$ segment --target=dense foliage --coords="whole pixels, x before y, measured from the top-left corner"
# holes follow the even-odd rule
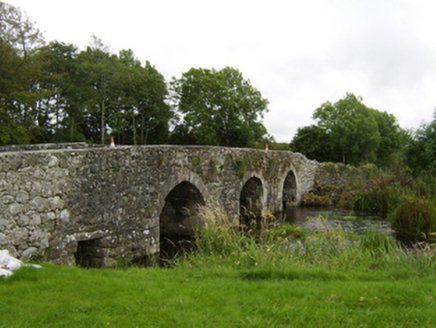
[[[416,173],[421,173],[426,172],[432,174],[436,173],[436,122],[435,120],[429,124],[422,125],[414,134],[405,148],[405,161],[408,167],[409,167]]]
[[[146,144],[167,143],[200,144],[231,146],[256,146],[267,136],[267,132],[260,120],[267,109],[267,101],[238,70],[228,67],[219,71],[193,68],[172,82],[171,98],[168,93],[168,86],[162,75],[147,60],[143,66],[131,50],[122,50],[117,54],[112,54],[99,38],[92,36],[89,47],[80,51],[74,45],[56,41],[45,44],[42,35],[32,22],[22,17],[20,10],[0,1],[0,145],[35,143],[81,141],[104,144],[113,135],[117,144]]]
[[[207,144],[221,146],[232,146],[253,147],[267,135],[267,130],[259,120],[267,110],[268,101],[262,97],[260,92],[253,87],[248,80],[244,79],[240,71],[227,67],[221,70],[197,69],[193,68],[182,75],[182,78],[173,81],[172,88],[175,95],[174,101],[182,116],[175,138],[179,143]]]
[[[169,121],[173,115],[166,101],[167,87],[162,75],[148,62],[143,67],[131,50],[122,50],[118,55],[112,54],[97,37],[92,37],[92,44],[85,50],[80,52],[74,46],[55,41],[45,45],[41,34],[28,19],[24,19],[18,9],[0,1],[0,57],[0,145],[45,142],[85,141],[103,143],[107,141],[109,133],[117,137],[119,143],[141,144],[162,142],[168,139]]]
[[[37,114],[35,110],[35,104],[44,92],[38,87],[37,82],[41,76],[41,63],[35,56],[37,49],[44,43],[41,34],[29,20],[23,19],[20,11],[13,7],[0,2],[0,144],[27,143],[39,138],[41,132],[36,123],[37,119]]]
[[[347,93],[345,97],[334,104],[328,101],[315,110],[313,117],[318,124],[300,128],[291,143],[291,150],[303,153],[310,158],[322,161],[340,162],[348,164],[357,165],[364,163],[376,163],[380,165],[387,165],[393,161],[400,148],[401,130],[396,121],[395,116],[369,108],[362,103],[362,98],[358,97],[351,93]]]

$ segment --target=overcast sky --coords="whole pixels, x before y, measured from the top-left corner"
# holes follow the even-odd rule
[[[89,44],[91,35],[97,35],[116,54],[122,49],[131,49],[143,64],[147,59],[164,75],[167,82],[174,76],[178,78],[192,67],[213,68],[219,69],[229,66],[239,69],[245,78],[269,100],[269,110],[263,121],[269,132],[278,142],[290,142],[298,128],[311,124],[313,111],[326,101],[336,102],[350,92],[362,97],[366,106],[395,115],[402,128],[418,128],[422,122],[431,122],[436,104],[436,0],[270,0],[266,1],[246,0],[122,0],[74,0],[2,0],[14,6],[20,7],[44,34],[46,41],[55,40],[76,45],[82,51]]]

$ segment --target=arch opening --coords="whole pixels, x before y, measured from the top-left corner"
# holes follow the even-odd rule
[[[77,242],[77,250],[74,254],[76,265],[87,268],[93,267],[94,268],[100,268],[105,266],[104,261],[105,253],[105,249],[102,247],[100,241],[101,241],[100,237],[95,239],[83,240]]]
[[[263,188],[262,181],[258,178],[252,177],[245,183],[241,191],[240,198],[240,204],[239,208],[240,218],[240,222],[241,226],[246,227],[250,227],[259,228],[261,221],[263,209]]]
[[[285,210],[291,207],[296,206],[298,205],[297,198],[297,184],[295,175],[293,171],[291,169],[287,175],[284,181],[283,187],[282,202],[283,210]]]
[[[198,188],[189,182],[183,181],[172,189],[165,199],[165,203],[161,213],[159,221],[160,233],[160,258],[162,264],[166,260],[174,258],[179,252],[188,251],[191,247],[191,242],[198,225],[201,224],[200,218],[198,216],[198,209],[200,205],[205,206],[204,198]]]

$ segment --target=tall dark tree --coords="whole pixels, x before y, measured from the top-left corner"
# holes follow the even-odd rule
[[[166,102],[166,98],[168,94],[167,86],[163,76],[147,60],[144,67],[135,57],[133,53],[130,49],[120,51],[119,61],[122,65],[119,72],[122,76],[123,82],[121,88],[122,94],[120,94],[121,106],[117,114],[111,122],[111,126],[115,131],[119,139],[123,138],[125,143],[141,144],[158,143],[164,143],[168,141],[169,121],[173,115],[168,104]],[[127,136],[131,134],[131,138]]]
[[[45,95],[40,99],[38,109],[40,120],[44,122],[39,125],[44,125],[45,129],[49,129],[53,135],[53,140],[58,142],[67,141],[84,141],[83,135],[78,132],[76,121],[80,121],[81,114],[80,97],[83,84],[77,77],[77,48],[70,44],[68,45],[61,42],[54,41],[39,50],[38,56],[42,64],[42,68],[46,74],[39,82],[46,91]]]
[[[111,55],[107,49],[98,38],[93,37],[93,45],[87,47],[86,51],[82,51],[78,56],[79,70],[81,77],[86,83],[85,95],[87,99],[85,106],[87,127],[84,129],[88,139],[98,141],[104,145],[108,128],[107,121],[114,112],[116,108],[116,104],[120,97],[119,93],[123,84],[123,76],[120,72],[120,64],[116,55]]]
[[[38,81],[41,75],[39,63],[35,58],[35,53],[44,42],[40,31],[27,19],[23,17],[20,10],[0,1],[0,132],[0,144],[25,143],[38,141],[39,129],[37,123],[36,103],[40,96],[41,90]]]

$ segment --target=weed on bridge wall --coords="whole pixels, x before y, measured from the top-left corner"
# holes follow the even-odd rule
[[[242,156],[237,157],[230,153],[227,155],[226,162],[228,166],[232,167],[236,174],[238,178],[243,178],[247,172],[252,171],[262,171],[264,176],[267,178],[273,178],[279,172],[283,174],[288,168],[288,166],[284,165],[281,161],[275,158],[265,156],[260,152],[256,155],[244,154],[240,155]]]
[[[229,153],[227,156],[226,161],[227,165],[228,165],[233,168],[233,169],[236,173],[237,177],[241,179],[242,178],[244,177],[252,163],[251,162],[248,158],[236,158],[233,154]]]

